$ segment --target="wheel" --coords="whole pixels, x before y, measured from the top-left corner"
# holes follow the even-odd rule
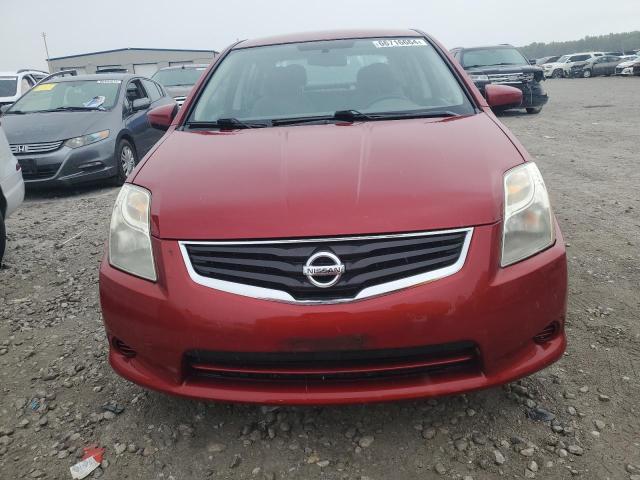
[[[561,78],[563,77],[563,73],[561,69],[555,69],[552,74],[552,78]]]
[[[527,106],[526,111],[528,114],[538,114],[541,112],[542,108],[543,107],[528,107]]]
[[[6,232],[4,218],[4,217],[1,211],[0,214],[0,266],[2,263],[2,261],[5,250],[6,244]]]
[[[591,70],[587,69],[585,69],[582,74],[583,78],[589,78],[593,75],[592,74]]]
[[[128,176],[134,169],[138,162],[136,151],[132,143],[125,139],[121,139],[116,147],[115,156],[118,170],[116,175],[113,179],[113,183],[118,186],[123,184]]]

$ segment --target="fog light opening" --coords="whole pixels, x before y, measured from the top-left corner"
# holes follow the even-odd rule
[[[558,322],[553,322],[548,325],[541,331],[533,337],[534,342],[539,344],[543,344],[548,342],[558,335],[559,330],[560,332],[560,327]]]
[[[104,164],[100,161],[92,161],[94,162],[89,162],[79,165],[78,168],[82,170],[94,170],[103,168]]]
[[[113,337],[112,344],[115,350],[122,355],[127,358],[133,358],[138,354],[135,350],[119,339]]]

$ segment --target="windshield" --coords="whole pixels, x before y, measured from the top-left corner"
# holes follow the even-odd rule
[[[62,110],[69,109],[94,109],[107,110],[112,108],[117,102],[121,80],[104,79],[102,80],[84,80],[64,81],[53,83],[45,83],[37,85],[17,101],[7,113],[14,113],[18,112],[25,113],[40,111]]]
[[[15,95],[17,91],[17,77],[13,76],[14,77],[0,77],[0,97],[11,97]]]
[[[560,63],[564,63],[568,60],[569,56],[570,55],[564,55],[559,58],[557,62]]]
[[[529,63],[521,53],[516,48],[487,48],[483,49],[474,49],[464,51],[462,62],[463,67],[467,68],[478,67],[504,65],[528,65]]]
[[[190,86],[195,84],[206,69],[206,67],[201,67],[199,68],[185,68],[160,70],[153,75],[152,78],[166,87],[177,86]]]
[[[362,39],[323,41],[248,48],[232,51],[223,61],[205,86],[192,111],[189,122],[210,122],[228,118],[257,121],[299,117],[327,117],[338,111],[356,110],[360,113],[411,112],[434,110],[446,110],[458,114],[473,114],[474,110],[455,77],[433,47],[424,38],[399,38],[395,39]]]

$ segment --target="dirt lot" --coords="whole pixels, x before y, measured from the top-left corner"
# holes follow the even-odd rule
[[[106,447],[105,463],[92,477],[158,479],[246,478],[251,479],[330,479],[529,478],[640,479],[640,202],[639,131],[640,78],[596,78],[546,82],[552,99],[541,115],[508,114],[502,117],[538,161],[545,178],[568,246],[570,277],[567,354],[560,362],[533,376],[506,387],[457,397],[407,403],[329,408],[282,408],[198,403],[146,391],[117,377],[106,363],[106,343],[99,310],[97,272],[116,190],[105,188],[30,194],[22,209],[8,222],[9,242],[6,263],[0,274],[0,479],[29,478],[71,478],[68,467],[76,462],[82,447],[96,443]],[[537,405],[557,416],[553,422],[533,421],[525,413]]]

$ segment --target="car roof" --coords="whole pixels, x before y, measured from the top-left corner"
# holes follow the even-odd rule
[[[499,44],[497,45],[487,45],[483,46],[465,47],[458,47],[455,49],[466,50],[464,51],[469,50],[490,49],[511,48],[515,48],[513,45],[509,44]]]
[[[13,71],[0,71],[0,76],[17,76],[21,74],[33,74],[33,73],[49,75],[47,72],[39,70],[33,69],[19,69],[21,70]]]
[[[53,78],[47,83],[60,82],[86,80],[127,80],[132,78],[141,77],[137,75],[125,73],[109,73],[107,74],[87,74],[72,76],[71,75],[57,78]]]
[[[196,68],[208,68],[209,64],[187,64],[185,65],[177,65],[160,68],[158,71],[171,70],[187,69]]]
[[[294,43],[348,39],[366,38],[395,37],[419,37],[423,35],[415,30],[407,29],[356,29],[354,30],[332,30],[285,34],[284,35],[245,40],[234,45],[233,49],[240,49],[261,46]]]

